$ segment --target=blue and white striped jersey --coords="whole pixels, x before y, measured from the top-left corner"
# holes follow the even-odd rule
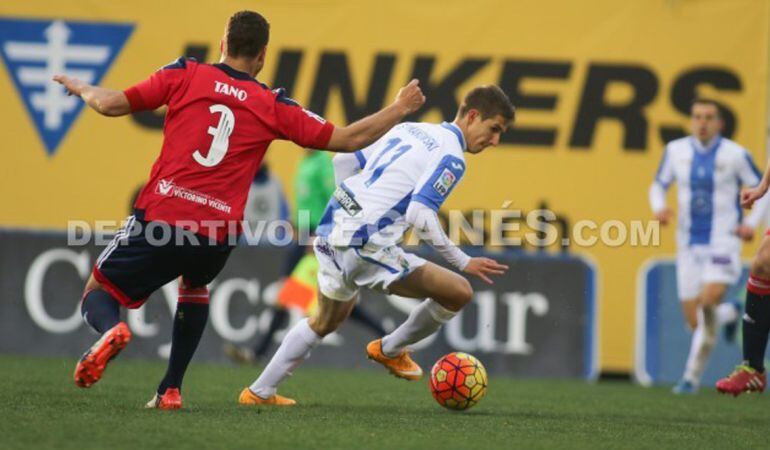
[[[414,123],[404,123],[397,125],[372,145],[355,153],[360,171],[341,182],[329,203],[316,232],[334,246],[360,247],[367,244],[382,247],[399,243],[409,226],[403,218],[411,202],[419,202],[437,211],[461,179],[465,171],[464,150],[466,145],[461,130],[455,125],[447,122],[440,124]]]
[[[742,210],[739,203],[742,186],[756,186],[762,177],[749,152],[733,141],[718,135],[706,148],[694,137],[690,136],[672,141],[667,145],[650,193],[650,199],[653,211],[657,212],[665,207],[665,198],[663,193],[673,182],[677,183],[678,220],[677,227],[677,239],[679,245],[736,245],[740,242],[734,231],[742,220]]]

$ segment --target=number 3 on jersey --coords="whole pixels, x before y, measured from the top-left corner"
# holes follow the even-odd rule
[[[208,109],[212,114],[217,113],[221,113],[217,127],[208,127],[208,133],[213,136],[213,140],[205,158],[198,149],[192,154],[195,161],[206,167],[213,167],[220,163],[224,158],[228,150],[229,144],[229,136],[233,133],[235,122],[235,118],[233,113],[227,106],[220,104],[215,104]]]

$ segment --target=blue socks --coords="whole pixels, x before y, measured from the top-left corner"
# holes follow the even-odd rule
[[[86,293],[82,301],[81,308],[81,313],[85,321],[88,325],[99,333],[102,334],[112,328],[120,322],[120,304],[111,296],[106,291],[99,289],[95,289]]]

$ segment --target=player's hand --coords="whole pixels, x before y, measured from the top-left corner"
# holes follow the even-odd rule
[[[670,221],[673,215],[673,211],[669,208],[664,208],[664,209],[654,214],[655,219],[659,221],[661,225],[667,225]]]
[[[76,78],[72,78],[65,75],[54,75],[53,80],[59,83],[64,86],[67,91],[68,95],[75,95],[79,97],[81,96],[82,91],[87,85],[86,83]]]
[[[467,265],[463,270],[464,273],[476,276],[489,284],[494,284],[492,280],[487,276],[492,275],[502,275],[507,271],[508,266],[486,257],[475,257],[470,259]]]
[[[742,224],[737,226],[735,230],[735,234],[742,240],[747,242],[753,240],[755,232],[754,229],[747,225]]]
[[[741,206],[744,208],[749,209],[753,206],[754,202],[764,196],[768,189],[768,187],[761,184],[753,188],[746,189],[741,192]]]
[[[413,78],[408,84],[400,89],[396,97],[395,103],[402,107],[407,115],[417,111],[424,103],[426,99],[419,86],[419,80]]]

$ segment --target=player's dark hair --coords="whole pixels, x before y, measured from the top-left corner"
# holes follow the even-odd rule
[[[485,85],[474,88],[466,95],[458,112],[458,117],[463,117],[467,114],[469,110],[474,109],[480,112],[481,116],[484,120],[500,115],[510,122],[515,118],[515,108],[508,97],[501,88],[495,85]]]
[[[722,106],[716,101],[712,99],[703,97],[697,97],[692,100],[691,104],[691,108],[696,105],[710,105],[715,107],[717,111],[718,118],[722,118],[723,116]]]
[[[251,11],[245,10],[234,13],[228,21],[227,28],[227,55],[234,58],[241,57],[246,57],[251,58],[256,57],[259,53],[268,43],[270,26],[266,19],[258,13]]]

